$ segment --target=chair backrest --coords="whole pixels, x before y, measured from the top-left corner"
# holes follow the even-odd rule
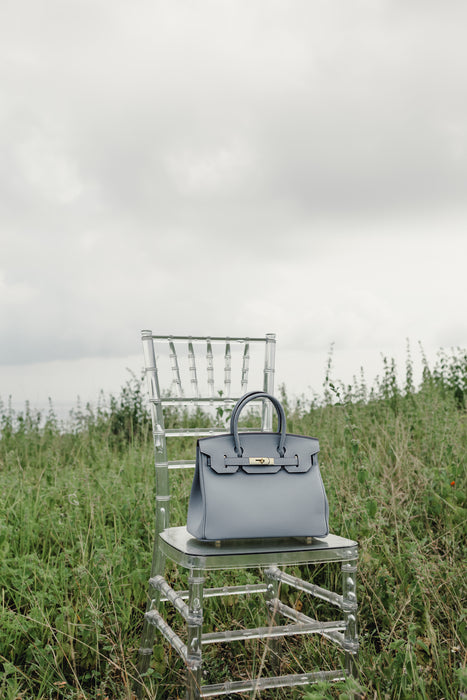
[[[261,389],[270,394],[274,394],[275,350],[275,333],[253,338],[226,337],[162,336],[153,334],[151,330],[142,330],[142,337],[146,375],[153,427],[156,482],[156,534],[169,526],[169,510],[170,492],[168,469],[192,467],[195,460],[167,461],[167,438],[187,436],[199,437],[227,432],[225,426],[216,426],[215,418],[223,415],[222,411],[233,407],[237,400],[249,390]],[[168,408],[185,410],[200,409],[197,415],[211,418],[203,426],[166,429],[165,413]],[[266,400],[262,405],[261,430],[272,430],[272,405]]]

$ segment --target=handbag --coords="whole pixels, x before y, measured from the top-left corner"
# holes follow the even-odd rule
[[[318,464],[319,441],[315,438],[286,433],[286,419],[284,409],[278,400],[267,392],[255,391],[244,395],[236,404],[231,414],[230,433],[198,439],[195,472],[190,495],[187,524],[187,531],[199,540],[212,540],[283,537],[325,537],[328,533],[328,503]],[[272,402],[278,417],[278,432],[238,432],[239,415],[249,402],[256,399],[263,399]]]

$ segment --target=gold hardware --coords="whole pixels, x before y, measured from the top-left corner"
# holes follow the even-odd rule
[[[250,457],[249,460],[249,464],[252,465],[273,465],[274,463],[274,458],[260,457]]]

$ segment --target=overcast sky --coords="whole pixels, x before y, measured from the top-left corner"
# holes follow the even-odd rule
[[[245,334],[278,333],[278,378],[296,391],[321,388],[328,349],[334,341],[336,371],[347,382],[362,364],[370,373],[381,367],[381,355],[404,357],[407,338],[417,356],[419,340],[431,358],[439,347],[466,346],[467,168],[467,3],[463,0],[197,0],[3,0],[0,5],[0,397],[4,398],[65,401],[96,396],[99,388],[118,391],[129,367],[140,371],[140,328],[152,328],[156,333]]]

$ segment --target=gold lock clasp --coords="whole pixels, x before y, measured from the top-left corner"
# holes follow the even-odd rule
[[[274,458],[264,457],[250,457],[249,460],[249,464],[252,465],[273,465],[274,463]]]

